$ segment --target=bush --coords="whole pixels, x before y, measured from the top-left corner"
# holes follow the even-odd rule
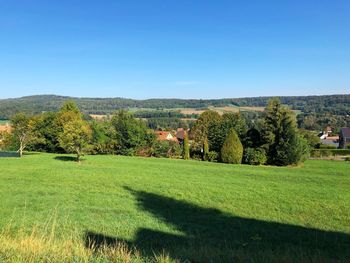
[[[332,155],[332,152],[329,150],[324,150],[319,153],[321,153],[321,157],[328,157]]]
[[[332,155],[337,156],[341,156],[350,155],[350,149],[313,149],[311,152],[311,156],[314,157],[326,157]]]
[[[319,150],[312,150],[311,153],[311,157],[313,157],[317,158],[321,157],[321,151]]]
[[[322,149],[336,149],[336,146],[332,145],[321,144],[319,148]]]
[[[151,156],[157,157],[172,158],[180,158],[182,150],[180,145],[176,142],[172,141],[156,141],[153,146]]]
[[[350,161],[350,157],[347,157],[343,160],[347,161]]]
[[[242,162],[243,151],[243,147],[241,141],[240,141],[236,132],[234,129],[231,129],[226,138],[222,148],[221,151],[221,161],[225,163],[238,164]]]
[[[218,153],[214,151],[209,151],[206,156],[206,160],[210,162],[216,161],[218,158]]]
[[[264,150],[259,148],[253,149],[255,148],[248,148],[244,151],[244,155],[243,159],[244,163],[254,165],[261,165],[266,163],[267,159],[266,154]]]

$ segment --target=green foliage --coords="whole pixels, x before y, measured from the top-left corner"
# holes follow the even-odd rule
[[[263,145],[264,141],[261,133],[258,129],[254,128],[250,128],[247,132],[244,139],[244,144],[245,148],[257,148]]]
[[[67,100],[69,101],[65,101],[61,107],[60,112],[63,113],[67,112],[72,113],[77,115],[81,115],[81,113],[75,101],[71,100]]]
[[[83,156],[89,145],[91,138],[91,130],[89,126],[82,120],[77,119],[66,123],[63,127],[63,132],[59,136],[58,140],[62,148],[66,150],[66,152],[71,153],[75,153],[77,157],[77,161],[80,162],[81,155]]]
[[[320,111],[314,112],[307,114],[301,114],[297,116],[298,122],[298,126],[301,128],[314,131],[324,131],[325,127],[331,126],[333,131],[333,135],[338,134],[341,127],[350,127],[350,115],[345,113],[349,111],[349,107],[345,106],[342,113],[341,109],[333,113],[334,109],[328,108],[327,111]]]
[[[92,142],[91,153],[94,154],[113,154],[115,148],[117,144],[117,142],[110,137],[112,136],[110,136],[113,132],[109,122],[104,122],[92,121],[90,125],[92,132],[92,139],[91,144]]]
[[[154,144],[152,148],[152,151],[151,156],[157,157],[176,158],[181,158],[182,153],[182,149],[180,145],[177,142],[173,141],[161,141],[157,140]]]
[[[222,147],[221,152],[221,161],[225,163],[238,164],[242,162],[243,151],[243,147],[241,141],[240,141],[238,136],[234,129],[231,129],[227,136],[227,137]]]
[[[262,165],[266,163],[267,159],[266,154],[264,150],[260,148],[246,148],[244,151],[243,161],[245,164],[258,165]]]
[[[267,149],[268,163],[273,165],[282,166],[293,164],[297,164],[305,160],[308,156],[309,148],[307,141],[298,134],[294,115],[289,109],[282,105],[278,99],[275,99],[270,101],[265,113],[265,127],[264,131],[265,147]]]
[[[29,143],[35,139],[34,129],[33,128],[34,124],[33,123],[34,121],[23,113],[19,113],[15,115],[14,115],[11,120],[12,132],[12,138],[10,139],[14,144],[12,147],[16,148],[20,155],[21,157],[22,155],[24,150],[28,145]]]
[[[336,149],[337,147],[333,145],[319,144],[321,145],[317,148],[322,149]]]
[[[186,129],[190,127],[190,126],[194,121],[183,120],[178,118],[168,117],[158,117],[156,118],[148,118],[146,121],[148,128],[155,130],[175,130],[178,128],[182,128]]]
[[[217,152],[213,151],[209,151],[206,156],[206,160],[210,162],[212,162],[217,161],[219,156]]]
[[[133,117],[134,116],[123,110],[119,110],[112,118],[111,123],[113,129],[113,133],[112,138],[116,141],[117,145],[116,144],[115,150],[117,154],[128,155],[134,155],[143,147],[148,144],[148,134],[147,129],[145,123],[140,120],[137,120]]]
[[[311,157],[319,157],[334,156],[341,156],[350,155],[350,149],[312,149],[311,152]]]
[[[300,132],[301,136],[307,140],[308,144],[311,149],[316,148],[320,148],[321,146],[320,138],[319,138],[316,133],[311,131],[305,130],[300,130]]]
[[[119,109],[136,108],[166,109],[187,108],[195,108],[200,109],[207,108],[211,106],[216,107],[223,107],[228,105],[241,106],[250,106],[265,107],[272,97],[259,97],[245,98],[227,99],[205,100],[162,99],[137,100],[118,98],[72,98],[60,96],[46,95],[41,96],[32,96],[15,99],[6,99],[0,100],[0,119],[8,119],[17,112],[24,112],[30,115],[37,114],[46,111],[57,111],[63,103],[69,99],[75,101],[81,110],[86,113],[97,114],[110,114]],[[345,116],[350,115],[350,94],[345,95],[306,96],[280,97],[282,103],[293,109],[302,111],[307,114],[313,114],[316,112],[321,115],[327,113],[334,116]]]
[[[184,135],[183,148],[183,156],[182,154],[183,159],[187,160],[190,159],[190,150],[188,136],[187,134]]]
[[[209,130],[208,135],[210,149],[219,153],[227,136],[231,129],[233,129],[237,132],[240,139],[244,138],[246,133],[247,126],[246,125],[245,119],[241,117],[240,113],[225,113],[218,121],[213,123],[209,126]]]
[[[209,150],[209,145],[208,140],[209,139],[205,138],[203,144],[203,160],[208,160]]]
[[[35,116],[36,121],[35,124],[34,129],[39,140],[36,141],[29,146],[29,150],[55,153],[61,153],[65,151],[59,146],[58,138],[59,134],[63,132],[63,125],[57,125],[58,113],[47,112],[40,115]]]
[[[209,130],[213,127],[217,127],[221,120],[220,116],[217,112],[209,110],[202,113],[199,118],[195,123],[191,131],[191,136],[194,140],[195,144],[194,147],[201,149],[203,145],[205,139],[208,138],[209,140]]]

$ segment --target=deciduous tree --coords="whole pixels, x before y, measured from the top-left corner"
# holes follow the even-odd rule
[[[80,119],[76,119],[68,122],[63,126],[63,133],[60,134],[59,139],[60,146],[64,149],[69,153],[74,153],[77,157],[77,162],[80,162],[81,156],[83,156],[85,152],[89,145],[91,139],[92,133],[90,128],[87,123]]]
[[[22,113],[17,113],[19,114],[14,115],[11,120],[12,130],[12,135],[17,146],[18,151],[20,156],[22,156],[24,150],[31,141],[35,138],[34,131],[33,126],[34,128],[34,124],[33,122],[29,117]]]

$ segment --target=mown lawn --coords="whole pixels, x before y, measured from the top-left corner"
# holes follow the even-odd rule
[[[169,259],[188,260],[195,262],[270,261],[322,261],[335,260],[346,261],[350,255],[350,162],[309,160],[301,167],[258,167],[242,165],[230,165],[192,161],[113,156],[87,156],[80,166],[70,156],[62,155],[31,153],[21,158],[0,158],[0,229],[7,229],[15,235],[18,231],[30,233],[35,225],[38,232],[46,233],[49,224],[55,226],[55,239],[64,239],[67,233],[73,233],[89,250],[92,243],[95,249],[103,243],[112,246],[120,242],[131,248],[136,247],[145,262],[158,254],[169,254]]]

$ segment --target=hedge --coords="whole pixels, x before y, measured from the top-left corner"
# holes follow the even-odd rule
[[[3,157],[20,157],[19,153],[17,152],[1,152],[0,150],[0,158]]]
[[[350,155],[350,149],[313,149],[311,152],[311,157],[315,157],[330,156],[339,156]]]

